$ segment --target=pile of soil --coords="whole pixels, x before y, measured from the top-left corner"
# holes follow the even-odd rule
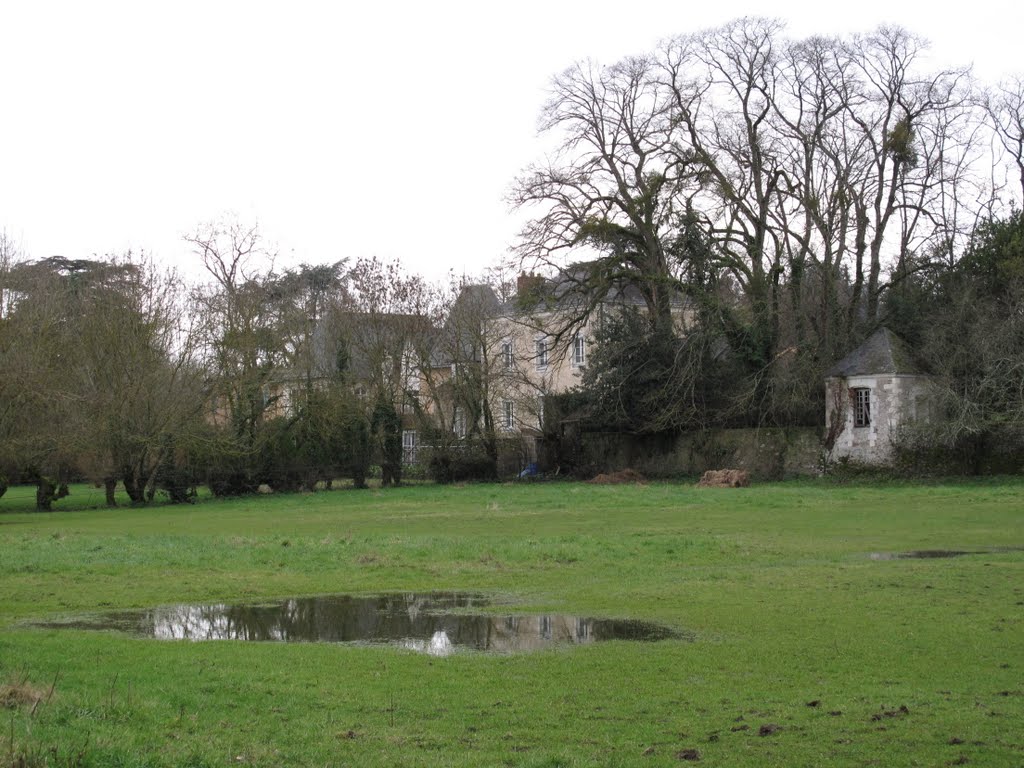
[[[710,470],[706,471],[697,485],[697,487],[714,487],[729,488],[748,487],[750,484],[750,479],[749,472],[745,470],[731,469],[723,469],[721,470]]]
[[[595,484],[615,484],[642,483],[646,481],[645,477],[635,470],[628,468],[622,470],[607,474],[602,473],[595,476],[589,482]]]
[[[23,706],[34,705],[43,699],[45,695],[43,691],[23,681],[0,685],[0,707],[7,709],[13,709]]]

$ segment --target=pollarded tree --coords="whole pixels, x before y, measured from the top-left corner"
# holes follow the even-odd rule
[[[39,261],[18,263],[8,272],[5,334],[10,333],[0,352],[4,359],[5,447],[22,475],[36,480],[38,507],[48,509],[73,469],[107,485],[108,502],[113,503],[114,486],[121,480],[134,503],[153,498],[157,470],[198,412],[200,400],[194,385],[199,375],[191,357],[190,337],[172,277],[158,275],[150,264],[129,259],[73,260],[56,257]]]
[[[37,508],[49,509],[55,499],[66,494],[66,483],[82,456],[82,449],[95,450],[98,435],[86,412],[85,389],[93,370],[77,341],[79,332],[87,316],[113,296],[118,296],[127,278],[125,271],[94,260],[73,260],[57,257],[44,260],[19,262],[8,271],[7,344],[4,354],[9,439],[6,446],[23,477],[32,479],[37,484]]]
[[[174,454],[190,440],[204,409],[203,374],[197,360],[196,325],[189,315],[177,275],[162,272],[150,261],[129,256],[107,260],[105,268],[120,276],[115,286],[95,291],[82,309],[76,333],[76,352],[83,375],[78,383],[85,437],[79,451],[82,468],[106,484],[108,505],[114,503],[114,486],[120,480],[133,504],[152,500],[156,489],[158,471],[174,464]]]

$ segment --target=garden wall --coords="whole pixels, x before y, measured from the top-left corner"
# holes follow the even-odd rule
[[[754,477],[764,479],[821,474],[823,448],[819,428],[714,429],[677,435],[636,435],[588,432],[575,434],[571,428],[564,431],[558,446],[545,446],[543,461],[548,472],[557,468],[585,476],[631,468],[649,477],[671,477],[699,475],[708,469],[730,468],[745,469]]]

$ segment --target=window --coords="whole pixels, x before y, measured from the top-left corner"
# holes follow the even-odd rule
[[[586,360],[586,344],[585,339],[581,336],[577,335],[573,340],[571,362],[573,367],[579,367],[584,365]]]
[[[854,422],[854,427],[860,428],[870,426],[870,388],[853,388]]]
[[[416,430],[404,430],[402,433],[403,459],[403,463],[407,465],[415,463],[417,458],[418,434]]]
[[[502,343],[501,353],[503,366],[505,371],[509,371],[513,370],[514,363],[513,352],[513,347],[511,341],[506,341]]]
[[[537,338],[535,341],[535,352],[536,368],[541,369],[546,368],[548,364],[548,349],[547,340],[544,338]]]
[[[453,431],[456,437],[463,438],[466,436],[466,418],[464,410],[456,406],[454,410],[453,423]]]
[[[505,400],[503,403],[503,425],[506,430],[512,430],[515,426],[515,409],[513,401]]]

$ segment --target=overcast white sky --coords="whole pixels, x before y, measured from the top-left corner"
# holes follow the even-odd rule
[[[937,3],[860,0],[856,2],[720,0],[709,2],[654,0],[528,0],[512,3],[456,2],[145,2],[0,0],[0,226],[34,259],[58,254],[74,258],[141,249],[195,277],[196,265],[181,235],[232,210],[244,222],[258,221],[267,238],[278,245],[284,264],[325,262],[362,256],[400,258],[410,268],[436,279],[449,269],[473,274],[506,255],[518,227],[503,198],[515,175],[542,152],[535,125],[550,77],[581,57],[607,62],[649,49],[662,37],[714,26],[747,14],[786,18],[792,35],[866,31],[882,22],[900,24],[932,41],[934,55],[945,64],[971,64],[984,80],[1024,71],[1018,47],[1024,14],[1020,2]]]

